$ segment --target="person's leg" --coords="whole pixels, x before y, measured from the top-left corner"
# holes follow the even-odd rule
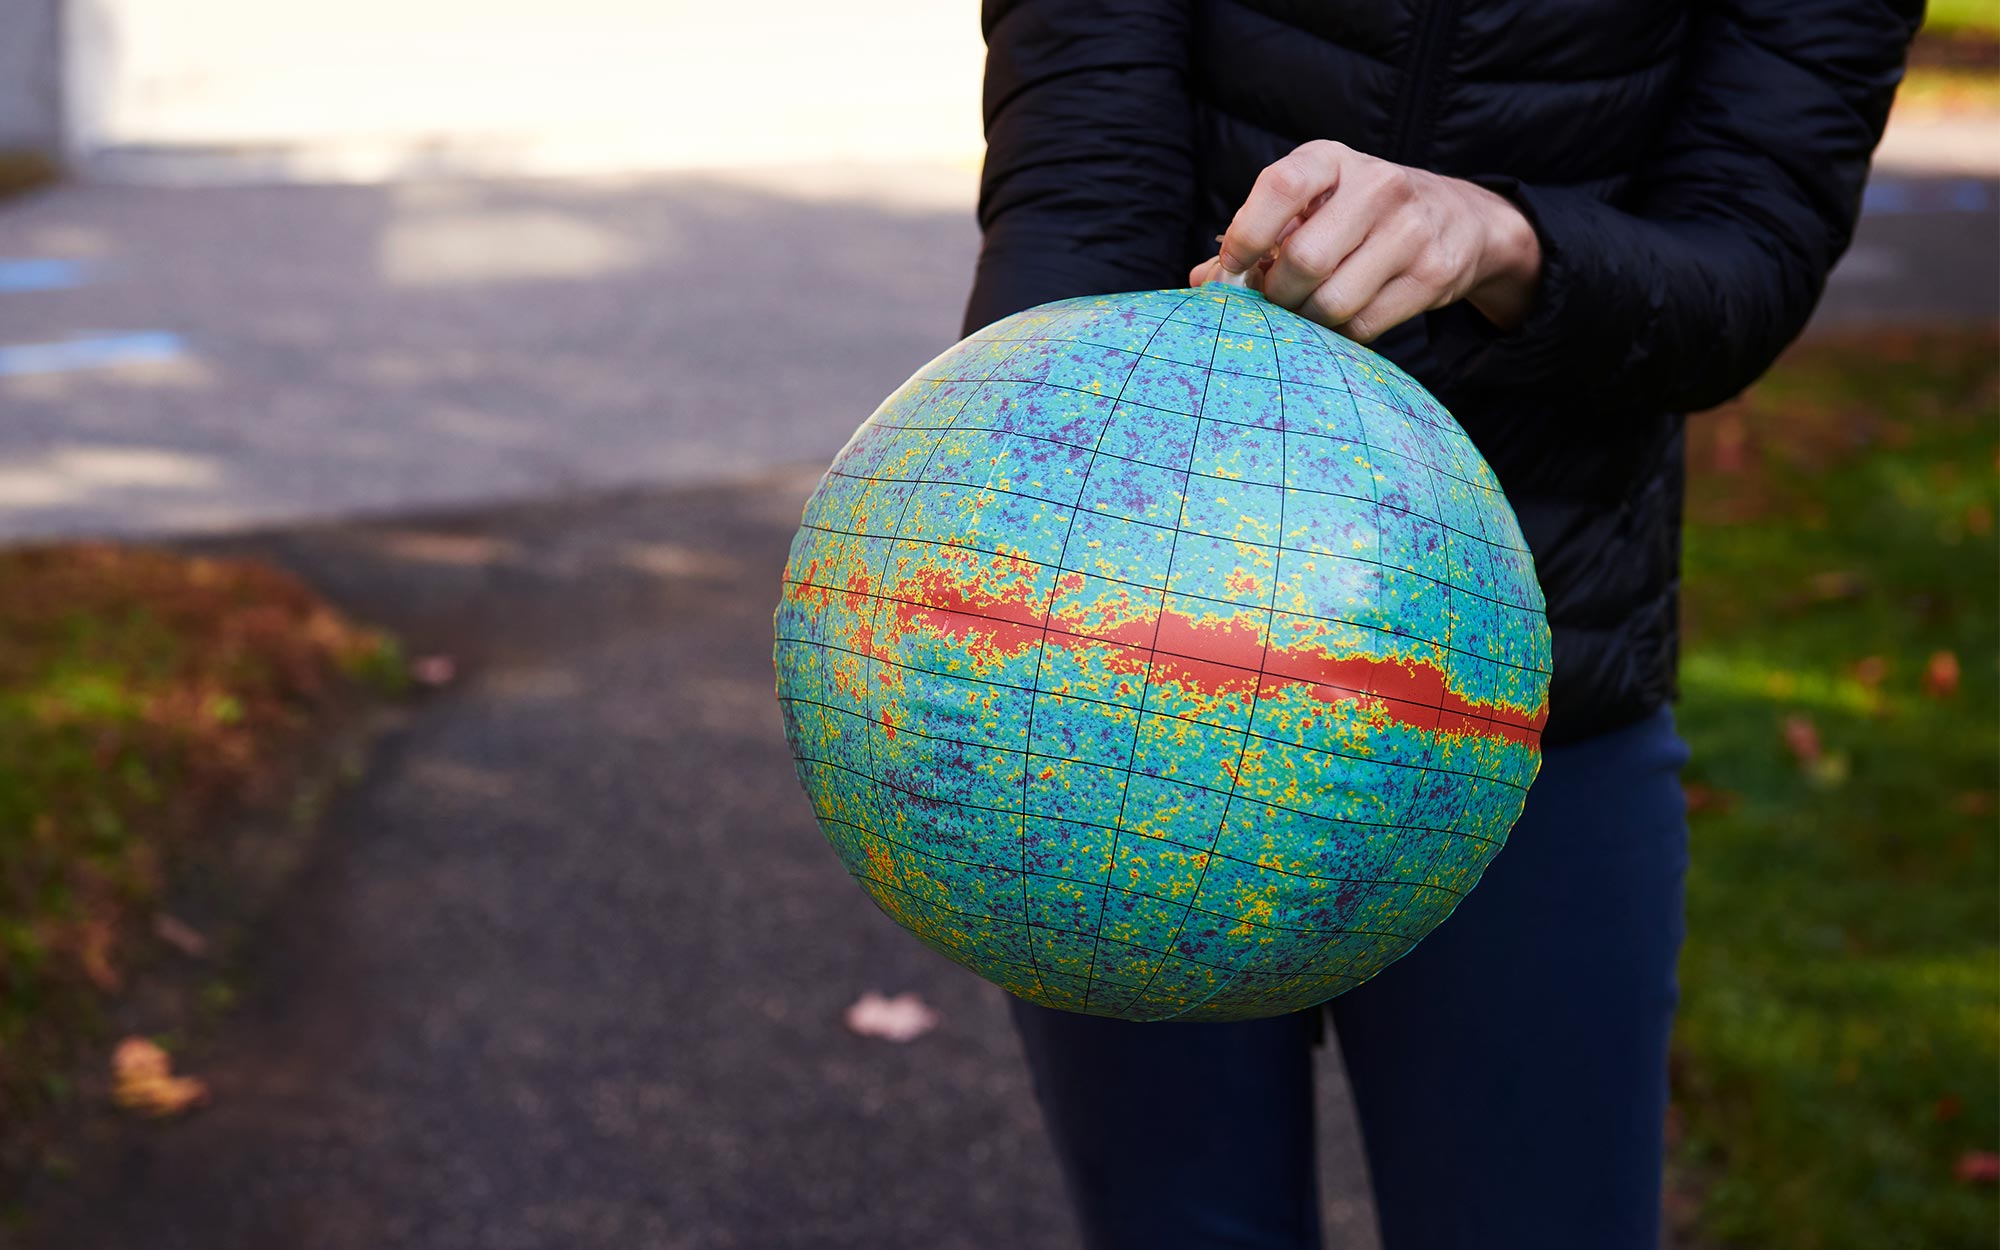
[[[1385,1250],[1649,1250],[1658,1245],[1668,1037],[1677,995],[1675,963],[1683,931],[1682,897],[1687,848],[1684,802],[1677,775],[1687,753],[1665,711],[1636,725],[1549,752],[1508,844],[1454,914],[1406,957],[1332,1004],[1370,1159]]]
[[[1320,1244],[1313,1124],[1312,1053],[1317,1022],[1311,1013],[1240,1023],[1130,1023],[1053,1010],[1014,1000],[1011,1004],[1045,1117],[1090,1250],[1315,1250]]]

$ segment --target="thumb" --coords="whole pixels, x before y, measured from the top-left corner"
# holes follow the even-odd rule
[[[1253,257],[1249,260],[1242,260],[1233,255],[1227,233],[1215,237],[1219,247],[1216,263],[1220,276],[1223,280],[1240,279],[1252,268],[1257,258]],[[1241,285],[1242,281],[1237,281],[1236,285]]]
[[[1243,262],[1232,256],[1226,235],[1217,235],[1219,250],[1217,256],[1203,265],[1210,272],[1204,280],[1242,288],[1249,288],[1255,261]]]
[[[1212,257],[1195,265],[1189,274],[1189,286],[1199,286],[1219,282],[1240,280],[1229,274],[1221,265],[1218,258]]]

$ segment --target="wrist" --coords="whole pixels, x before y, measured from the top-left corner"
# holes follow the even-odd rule
[[[1541,276],[1542,258],[1539,238],[1529,220],[1511,201],[1489,189],[1474,186],[1474,193],[1482,201],[1484,234],[1478,276],[1465,299],[1487,319],[1503,331],[1512,330],[1525,321],[1534,304]]]

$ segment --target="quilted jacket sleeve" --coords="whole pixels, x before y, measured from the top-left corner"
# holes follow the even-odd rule
[[[1187,85],[1191,0],[984,0],[982,24],[988,47],[983,106],[987,147],[977,211],[984,238],[964,324],[968,332],[1037,303],[1080,295],[1179,286],[1187,279],[1183,253],[1194,197],[1191,105]]]
[[[1543,244],[1544,270],[1537,303],[1524,324],[1503,335],[1473,316],[1431,314],[1431,332],[1454,393],[1551,390],[1605,406],[1694,411],[1716,405],[1751,384],[1801,331],[1821,294],[1828,273],[1850,242],[1873,149],[1881,138],[1910,39],[1921,19],[1921,0],[1721,0],[1697,8],[1678,99],[1630,197],[1615,207],[1576,190],[1527,184],[1503,174],[1471,178],[1511,198],[1531,220]]]

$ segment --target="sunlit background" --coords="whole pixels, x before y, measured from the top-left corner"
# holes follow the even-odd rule
[[[704,4],[683,0],[578,0],[560,5],[538,0],[262,4],[247,0],[76,0],[68,6],[64,63],[65,147],[73,156],[149,177],[208,172],[196,157],[210,155],[287,177],[370,178],[412,173],[609,173],[799,161],[976,160],[980,147],[978,85],[983,47],[964,6],[915,0],[866,0],[845,4]]]
[[[814,831],[777,728],[767,638],[785,545],[810,481],[887,391],[956,338],[975,255],[982,41],[971,0],[658,0],[0,0],[0,1241],[49,1248],[1068,1246],[1073,1237],[998,992],[932,956],[871,910]],[[1668,1196],[1677,1247],[1990,1246],[2000,1165],[2000,901],[1995,901],[1996,315],[2000,315],[2000,11],[1937,3],[1869,185],[1859,231],[1804,342],[1748,397],[1692,422],[1683,706],[1695,847]],[[1322,1065],[1323,1179],[1330,1245],[1374,1246],[1361,1151],[1332,1056]]]

